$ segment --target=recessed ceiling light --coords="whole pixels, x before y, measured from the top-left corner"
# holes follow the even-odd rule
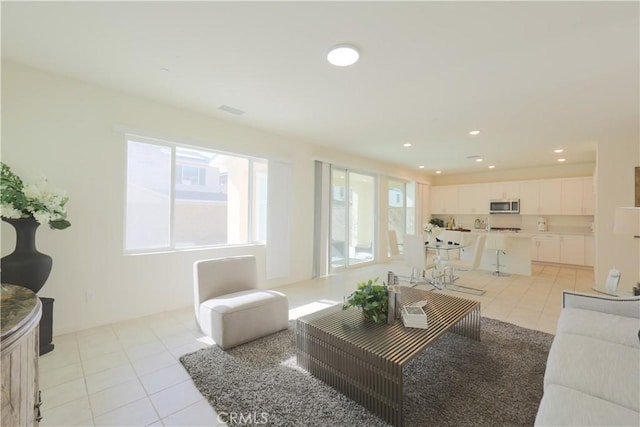
[[[403,147],[410,147],[413,145],[410,143],[405,143],[404,142]]]
[[[495,165],[489,165],[488,168],[490,169],[494,169],[495,167]]]
[[[420,165],[419,167],[420,169],[424,169],[426,167],[424,165]]]
[[[564,162],[567,160],[564,158],[560,158],[556,160],[559,162]]]
[[[476,158],[475,161],[478,162],[483,162],[483,159],[481,158]]]
[[[327,60],[333,65],[343,67],[352,65],[359,60],[359,53],[357,49],[353,46],[345,44],[341,44],[333,47],[330,51],[327,56]]]
[[[437,174],[441,174],[443,172],[439,170],[438,170],[434,172]]]
[[[474,136],[479,134],[481,132],[478,130],[474,130],[469,132],[470,135],[474,135]]]
[[[565,150],[563,149],[556,149],[552,151],[554,151],[554,153],[561,153]]]

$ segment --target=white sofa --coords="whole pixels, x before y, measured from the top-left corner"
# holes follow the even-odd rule
[[[563,292],[563,308],[558,321],[557,332],[549,353],[544,379],[544,394],[534,423],[540,426],[640,426],[640,297],[617,298],[572,292]]]

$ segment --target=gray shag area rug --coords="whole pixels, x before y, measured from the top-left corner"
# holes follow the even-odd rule
[[[482,317],[480,342],[447,332],[404,368],[404,423],[408,426],[532,426],[543,392],[543,379],[546,361],[553,335]],[[387,426],[385,422],[361,406],[299,368],[295,358],[295,323],[291,320],[289,329],[232,349],[226,352],[215,346],[182,356],[180,360],[203,395],[223,418],[228,414],[236,414],[234,419],[226,418],[229,425],[252,424],[279,426]]]

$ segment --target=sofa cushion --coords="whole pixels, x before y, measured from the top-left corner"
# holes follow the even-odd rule
[[[640,319],[609,314],[588,310],[568,308],[562,310],[558,323],[557,333],[568,333],[587,336],[640,349],[640,342],[636,333],[640,325]]]
[[[619,405],[635,411],[640,411],[640,402],[638,398],[640,394],[640,349],[586,336],[566,333],[560,333],[555,337],[550,350],[544,380],[545,392],[550,384],[562,385]]]
[[[561,425],[586,426],[635,426],[640,425],[640,417],[639,413],[605,400],[556,384],[550,384],[545,390],[535,421],[535,426],[557,426]]]

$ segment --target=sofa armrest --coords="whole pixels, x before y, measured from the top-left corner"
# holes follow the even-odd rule
[[[574,308],[595,311],[609,314],[635,318],[640,318],[640,297],[614,297],[568,291],[563,291],[563,308]]]

